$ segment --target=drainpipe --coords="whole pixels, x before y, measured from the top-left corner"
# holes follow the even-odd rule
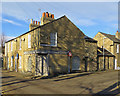
[[[105,71],[105,58],[104,47],[104,39],[106,39],[106,37],[104,37],[103,40],[103,67]]]

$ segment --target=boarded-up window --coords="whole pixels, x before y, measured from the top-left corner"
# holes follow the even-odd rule
[[[51,46],[57,46],[57,33],[50,33],[50,42]]]
[[[21,41],[22,41],[20,37],[20,51],[21,49]]]
[[[28,34],[28,48],[31,48],[31,34]]]
[[[79,56],[74,56],[72,60],[72,70],[80,70],[80,60]]]
[[[119,44],[117,44],[117,53],[119,53]]]
[[[19,68],[22,68],[21,61],[21,56],[19,56]]]

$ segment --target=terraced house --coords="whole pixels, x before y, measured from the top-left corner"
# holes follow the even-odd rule
[[[97,41],[87,36],[78,28],[65,16],[63,16],[57,19],[54,18],[54,14],[48,13],[49,12],[44,12],[41,19],[41,23],[36,21],[31,20],[31,24],[29,26],[30,30],[27,32],[13,39],[6,42],[5,45],[5,68],[12,71],[16,71],[26,73],[30,73],[34,75],[45,75],[43,76],[53,75],[61,73],[66,73],[74,71],[93,71],[97,70]]]
[[[103,70],[110,69],[119,69],[120,65],[120,31],[119,33],[117,30],[116,35],[107,34],[102,32],[98,32],[94,38],[94,39],[98,41],[98,66],[99,68],[97,69],[105,69]]]

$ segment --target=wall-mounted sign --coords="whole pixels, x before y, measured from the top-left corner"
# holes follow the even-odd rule
[[[70,56],[71,58],[72,54],[69,50],[68,55],[69,56]]]

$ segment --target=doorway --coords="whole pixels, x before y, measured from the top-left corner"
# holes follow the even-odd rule
[[[15,58],[15,70],[17,73],[17,55]]]
[[[80,58],[78,56],[74,56],[72,60],[72,70],[80,70]]]
[[[47,55],[39,55],[37,56],[36,69],[36,75],[44,76],[48,76],[48,60]]]
[[[32,72],[32,60],[30,55],[28,58],[28,66],[27,69],[28,67],[27,71],[29,72]]]

